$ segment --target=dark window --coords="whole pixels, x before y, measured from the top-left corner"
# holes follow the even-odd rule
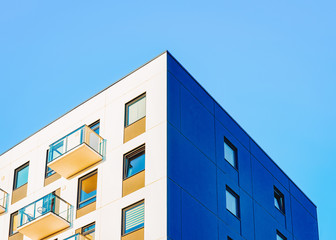
[[[142,94],[142,95],[136,98],[129,102],[125,105],[125,114],[126,112],[125,126],[131,125],[133,123],[137,121],[146,116],[146,94]]]
[[[96,201],[97,185],[97,172],[95,169],[95,171],[88,174],[79,179],[78,198],[78,203],[77,207],[78,209]]]
[[[145,170],[145,145],[142,146],[124,155],[124,179],[125,179],[134,175],[144,170]]]
[[[88,126],[93,130],[93,131],[99,135],[100,127],[100,120],[99,120],[95,122]]]
[[[284,196],[276,187],[275,187],[274,188],[274,201],[275,207],[283,213],[285,214]]]
[[[49,156],[48,158],[49,153],[49,149],[48,148],[46,155],[46,169],[45,178],[47,178],[56,173],[55,172],[55,171],[50,168],[47,166],[49,161],[48,162]]]
[[[144,227],[144,201],[141,201],[128,207],[123,209],[122,212],[122,235],[125,235],[132,232]]]
[[[224,142],[224,157],[226,161],[230,163],[233,167],[237,169],[237,149],[233,146],[235,145],[231,144],[225,137]]]
[[[86,226],[82,227],[81,231],[83,236],[87,237],[85,238],[89,240],[94,240],[95,238],[95,223],[92,223]]]
[[[276,240],[287,240],[287,238],[282,234],[278,231],[277,230]]]
[[[240,214],[239,209],[239,196],[232,190],[228,187],[226,189],[226,206],[227,210],[237,217],[238,219]]]
[[[227,239],[228,240],[234,240],[232,238],[228,236]]]
[[[18,216],[18,212],[15,212],[11,214],[10,217],[10,229],[9,234],[10,236],[16,233],[17,233],[17,228],[19,223],[18,219],[19,221]]]
[[[14,190],[28,183],[29,164],[29,163],[29,162],[25,164],[16,169],[14,175]]]

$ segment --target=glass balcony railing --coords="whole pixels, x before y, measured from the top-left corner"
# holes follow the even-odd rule
[[[78,233],[65,239],[63,240],[91,240],[91,239],[84,236]]]
[[[20,228],[29,223],[48,214],[49,213],[53,213],[67,222],[71,225],[73,217],[73,206],[68,203],[53,193],[51,193],[24,207],[18,211],[18,217],[19,221],[18,228]]]
[[[8,193],[3,190],[0,187],[0,214],[5,212],[7,211],[8,201]]]
[[[104,155],[105,149],[105,142],[103,138],[96,133],[86,125],[82,126],[54,143],[50,145],[48,160],[49,163],[60,157],[80,145],[84,143],[90,147],[102,156]]]
[[[103,159],[105,154],[105,140],[90,128],[85,125],[50,145],[48,159],[48,167],[62,176],[68,178],[89,167],[97,163]]]

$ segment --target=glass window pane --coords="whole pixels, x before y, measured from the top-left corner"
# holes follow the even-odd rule
[[[79,202],[80,202],[79,207],[80,208],[85,206],[95,201],[96,201],[97,182],[97,174],[95,174],[81,181],[80,197]]]
[[[284,200],[284,196],[278,189],[274,187],[274,203],[275,207],[283,213],[285,213]]]
[[[127,125],[129,125],[146,116],[146,98],[145,96],[140,99],[132,103],[127,106],[127,117],[128,117],[127,121]]]
[[[124,233],[126,234],[130,232],[134,231],[144,226],[144,203],[141,203],[141,204],[134,207],[130,209],[125,211],[125,217],[124,215],[125,221],[125,226]]]
[[[227,190],[226,193],[226,208],[232,213],[236,216],[238,217],[238,201],[236,197]]]
[[[236,167],[235,155],[235,151],[226,143],[224,143],[224,156],[227,162],[228,161],[232,166]]]
[[[137,155],[132,158],[127,159],[128,164],[127,169],[127,173],[126,177],[129,177],[134,175],[140,172],[145,169],[145,153],[143,152]]]
[[[29,169],[29,165],[27,165],[27,166],[18,171],[17,170],[16,177],[16,182],[15,189],[16,189],[22,186],[28,182],[28,175]]]

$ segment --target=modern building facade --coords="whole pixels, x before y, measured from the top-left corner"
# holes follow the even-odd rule
[[[318,240],[318,232],[316,207],[305,195],[251,138],[167,51],[157,57],[51,123],[0,156],[0,239],[20,240],[37,239],[80,240],[84,239],[109,240],[159,240],[163,239],[180,240]]]

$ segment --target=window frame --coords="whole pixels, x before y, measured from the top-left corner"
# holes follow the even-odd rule
[[[276,238],[279,236],[282,240],[287,240],[287,239],[278,229],[276,232]],[[276,240],[277,240],[278,239],[276,239]]]
[[[145,204],[145,200],[143,199],[139,201],[126,207],[122,209],[122,214],[121,219],[122,217],[121,235],[122,237],[132,233],[141,229],[145,227],[143,226],[132,231],[131,232],[125,233],[126,213],[125,215],[126,211],[127,211],[138,206],[142,204]],[[144,220],[143,225],[145,222],[145,217]],[[144,211],[144,216],[145,214],[145,209]],[[145,208],[145,205],[144,206]]]
[[[96,226],[95,226],[93,230],[89,230],[88,232],[84,233],[84,229],[89,227],[93,225],[95,225],[97,224],[94,222],[91,223],[86,225],[81,228],[81,230],[80,230],[82,235],[85,236],[94,232],[95,232],[96,228]]]
[[[97,201],[97,199],[94,201],[85,205],[85,206],[80,207],[80,205],[92,199],[97,197],[97,192],[96,195],[89,198],[83,201],[80,201],[80,196],[81,192],[82,182],[86,179],[93,176],[93,175],[97,174],[97,182],[96,191],[98,191],[98,169],[95,169],[95,170],[79,178],[78,181],[77,199],[77,210],[85,207],[92,203]]]
[[[27,184],[28,184],[29,176],[29,161],[27,162],[14,170],[14,176],[13,191],[22,187]],[[19,172],[25,168],[27,167],[28,165],[28,173],[27,182],[19,187],[16,187],[17,181],[17,176],[18,172]]]
[[[19,231],[13,232],[13,222],[14,216],[18,216],[18,211],[11,213],[10,216],[9,232],[9,237],[14,235],[20,232],[17,232]]]
[[[141,154],[143,151],[143,153],[145,156],[145,163],[146,161],[146,149],[145,144],[142,144],[142,145],[136,148],[125,154],[124,153],[123,162],[123,180],[125,180],[138,174],[146,170],[145,169],[145,168],[139,172],[131,176],[127,177],[127,173],[129,162],[132,162],[128,159],[131,158]]]
[[[94,122],[87,126],[95,132],[95,131],[98,127],[99,130],[99,133],[96,134],[100,135],[100,119],[98,119],[98,120]]]
[[[144,117],[138,119],[134,122],[130,124],[128,124],[128,114],[129,116],[128,110],[128,106],[142,99],[142,98],[146,98],[146,92],[145,92],[141,94],[135,98],[130,101],[126,103],[125,104],[125,117],[124,126],[125,128],[133,124],[146,117],[146,113]],[[147,102],[146,103],[147,105]]]
[[[275,208],[279,210],[281,213],[285,215],[285,198],[283,193],[275,186],[274,187],[274,196],[273,201],[274,199],[274,204]],[[281,202],[280,209],[275,205],[275,201],[279,200],[276,197],[276,193],[279,198],[280,198]]]
[[[236,147],[225,137],[224,138],[224,157],[225,161],[229,163],[232,167],[238,171],[238,151]],[[233,150],[234,154],[234,165],[230,164],[232,163],[228,161],[225,157],[225,144]]]
[[[236,202],[236,207],[237,215],[230,211],[227,207],[227,195],[225,195],[226,203],[226,210],[229,212],[238,219],[240,220],[240,199],[239,195],[232,190],[229,186],[226,186],[226,194],[229,193],[235,198]]]

